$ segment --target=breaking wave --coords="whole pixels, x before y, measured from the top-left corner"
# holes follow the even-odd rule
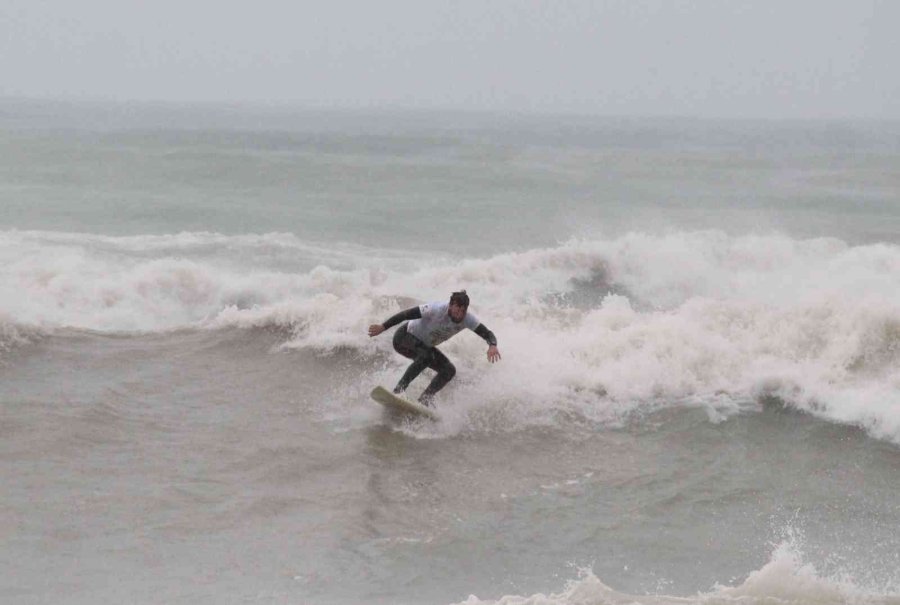
[[[465,335],[443,345],[462,371],[451,393],[459,415],[490,407],[525,423],[542,422],[550,413],[570,412],[604,422],[638,406],[685,405],[704,407],[714,420],[758,405],[760,398],[776,398],[784,404],[831,421],[860,426],[875,437],[900,442],[900,247],[883,244],[852,246],[835,239],[798,240],[778,235],[733,237],[717,231],[653,235],[634,233],[610,240],[573,240],[554,247],[473,259],[424,258],[420,253],[305,244],[290,234],[231,236],[204,233],[122,238],[40,232],[0,233],[2,342],[13,343],[23,330],[65,327],[112,332],[150,332],[180,329],[277,328],[285,333],[283,346],[326,355],[342,349],[364,360],[376,355],[392,360],[389,338],[368,339],[365,326],[421,301],[443,299],[454,289],[468,288],[475,312],[499,337],[504,363],[487,366],[481,340]],[[386,380],[396,372],[401,360],[377,371]]]

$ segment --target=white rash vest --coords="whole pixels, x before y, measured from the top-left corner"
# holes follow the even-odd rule
[[[436,346],[454,336],[464,329],[476,330],[481,323],[473,313],[467,312],[463,320],[457,324],[449,317],[449,302],[432,302],[418,306],[423,318],[409,321],[407,325],[408,332],[429,346]]]

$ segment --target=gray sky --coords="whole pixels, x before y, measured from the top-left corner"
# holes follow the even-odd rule
[[[0,96],[135,100],[296,102],[312,106],[451,108],[634,115],[803,118],[852,117],[900,119],[900,0],[622,0],[592,1],[389,0],[309,2],[298,0],[145,0],[0,0]]]

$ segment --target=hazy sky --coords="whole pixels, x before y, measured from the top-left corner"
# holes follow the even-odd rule
[[[635,115],[675,115],[721,117],[859,117],[900,119],[900,0],[622,0],[592,1],[389,0],[306,2],[299,0],[142,0],[0,0],[0,96],[138,100],[295,102],[324,107],[400,106]]]

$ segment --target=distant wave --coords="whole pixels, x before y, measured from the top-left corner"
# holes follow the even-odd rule
[[[106,248],[123,251],[138,251],[143,252],[185,250],[219,246],[268,247],[285,247],[299,249],[307,249],[315,247],[303,242],[291,233],[248,234],[232,236],[209,232],[183,232],[175,234],[152,235],[114,236],[84,233],[24,230],[2,231],[2,241],[6,244],[28,244],[86,246],[98,248]]]
[[[232,255],[253,256],[271,261],[281,258],[277,255],[288,253],[304,259],[316,259],[320,262],[343,264],[357,262],[360,258],[372,255],[375,251],[347,243],[314,243],[301,240],[293,234],[276,232],[261,234],[227,235],[211,232],[183,232],[172,234],[113,236],[97,234],[30,230],[0,231],[0,250],[11,247],[19,247],[25,250],[39,248],[83,250],[97,254],[107,253],[142,257],[168,255],[214,256],[229,259]],[[401,259],[409,256],[403,251],[379,249],[377,259]]]
[[[553,414],[576,414],[595,421],[613,421],[627,411],[646,406],[684,405],[704,407],[714,420],[753,407],[764,396],[828,420],[862,427],[872,435],[900,444],[900,247],[883,244],[853,247],[834,239],[798,240],[779,235],[734,237],[716,231],[653,235],[634,233],[612,240],[575,240],[550,248],[451,262],[418,254],[338,246],[308,246],[291,235],[234,236],[195,234],[123,238],[39,232],[0,232],[0,311],[14,326],[65,327],[114,332],[231,328],[278,328],[286,333],[283,346],[328,354],[340,348],[364,357],[379,353],[392,360],[389,338],[368,339],[365,327],[419,301],[445,299],[450,291],[467,287],[473,299],[473,311],[498,335],[504,361],[483,371],[483,343],[474,336],[456,338],[443,346],[463,371],[454,390],[462,401],[461,413],[478,414],[472,405],[502,409],[511,427],[552,421]],[[287,271],[292,254],[305,255],[304,269]],[[291,253],[272,256],[271,246],[286,246]]]
[[[572,582],[560,593],[546,595],[538,594],[527,596],[505,596],[497,600],[482,600],[473,595],[457,605],[718,605],[734,604],[751,605],[791,604],[796,605],[836,605],[850,603],[880,605],[900,605],[900,593],[875,591],[856,585],[851,578],[843,577],[836,579],[821,576],[812,565],[804,563],[800,554],[787,542],[777,548],[768,563],[760,569],[749,574],[744,582],[734,587],[719,586],[710,592],[687,597],[659,595],[631,595],[618,592],[606,585],[590,571],[585,571],[580,579]]]

